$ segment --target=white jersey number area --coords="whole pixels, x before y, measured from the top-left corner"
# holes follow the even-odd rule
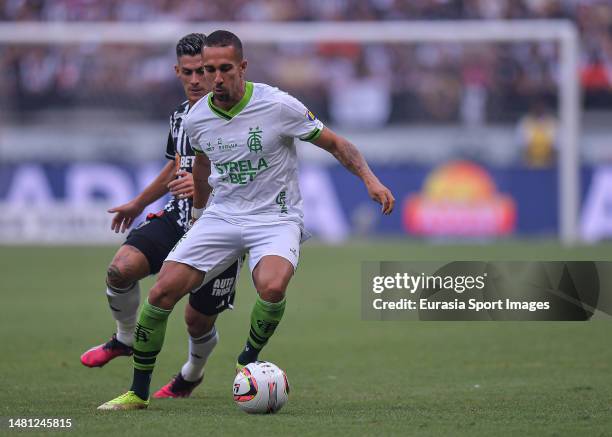
[[[214,105],[211,93],[194,105],[184,121],[186,131],[191,141],[192,148],[198,152],[206,153],[212,165],[209,183],[214,188],[215,195],[208,209],[239,222],[258,223],[289,220],[302,224],[303,217],[301,196],[298,184],[295,138],[310,142],[319,137],[324,125],[298,100],[286,93],[265,84],[245,82],[245,95],[230,111],[225,111]]]

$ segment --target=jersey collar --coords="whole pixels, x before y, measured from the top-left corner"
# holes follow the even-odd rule
[[[243,96],[240,101],[233,106],[229,111],[224,110],[214,105],[213,100],[213,93],[210,93],[208,97],[208,103],[209,107],[213,113],[222,118],[226,120],[230,120],[241,112],[246,106],[249,102],[252,96],[253,92],[253,83],[246,81],[245,84],[245,91]]]

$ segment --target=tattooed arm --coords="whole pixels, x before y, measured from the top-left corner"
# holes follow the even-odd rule
[[[328,128],[326,126],[319,137],[315,140],[312,143],[332,154],[341,164],[351,172],[359,177],[364,183],[370,197],[374,200],[381,204],[383,214],[390,214],[393,209],[395,201],[394,197],[389,189],[383,185],[369,167],[363,156],[356,147],[345,138],[336,134]]]

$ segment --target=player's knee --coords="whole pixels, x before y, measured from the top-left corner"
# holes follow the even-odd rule
[[[132,278],[130,274],[129,275],[129,270],[122,266],[117,263],[113,262],[108,268],[106,274],[106,281],[107,285],[113,288],[122,289],[129,288],[138,278]]]
[[[163,309],[172,309],[176,303],[177,303],[181,296],[177,294],[175,290],[171,287],[165,284],[158,281],[151,289],[149,293],[148,300],[150,304]]]
[[[187,315],[186,320],[187,330],[190,336],[194,338],[198,338],[204,335],[212,330],[214,326],[214,318],[209,317],[202,315]]]
[[[260,296],[264,301],[271,302],[275,303],[280,301],[284,298],[287,284],[283,281],[276,278],[260,283],[257,289]]]
[[[129,245],[123,245],[116,253],[107,270],[106,281],[109,286],[113,288],[122,289],[129,288],[134,283],[147,276],[150,272],[148,261],[144,254],[138,249]]]

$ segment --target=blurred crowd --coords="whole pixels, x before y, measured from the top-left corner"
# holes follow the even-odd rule
[[[553,109],[556,104],[559,77],[558,48],[554,43],[386,44],[328,44],[313,45],[287,44],[246,46],[249,63],[248,79],[276,84],[302,99],[322,118],[342,125],[375,126],[398,122],[425,121],[457,121],[475,125],[486,122],[515,121],[536,103]],[[460,19],[526,19],[569,18],[577,24],[581,37],[581,79],[587,109],[612,109],[612,0],[199,0],[0,0],[0,21],[19,21],[345,21]],[[180,95],[172,69],[174,63],[173,46],[89,45],[0,47],[0,103],[18,115],[33,109],[64,107],[78,105],[139,110],[158,117],[166,116]]]

